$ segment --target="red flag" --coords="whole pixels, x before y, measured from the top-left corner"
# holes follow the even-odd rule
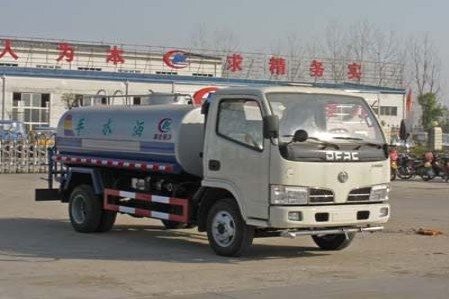
[[[412,93],[411,89],[409,89],[409,91],[406,97],[406,108],[407,114],[410,114],[412,111],[413,106]]]

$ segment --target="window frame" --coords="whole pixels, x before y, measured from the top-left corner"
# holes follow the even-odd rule
[[[24,123],[27,131],[34,129],[34,127],[40,127],[49,126],[50,124],[51,103],[52,97],[51,93],[20,92],[14,91],[13,94],[13,98],[11,110],[13,120],[20,121]],[[40,95],[40,106],[35,106],[32,98],[36,95]],[[29,96],[29,101],[28,105],[22,105],[24,102],[24,96]],[[33,121],[33,111],[38,114],[38,121]],[[46,121],[43,121],[44,117],[41,115],[46,114]],[[28,115],[28,119],[26,119],[26,113],[30,113]],[[47,104],[46,106],[42,106],[45,101]],[[47,100],[43,100],[45,96]]]
[[[245,98],[239,98],[226,98],[220,99],[218,105],[217,109],[218,109],[217,117],[215,125],[215,131],[216,135],[222,138],[252,150],[259,152],[263,152],[265,148],[264,143],[265,143],[265,139],[263,136],[263,113],[262,108],[259,102],[255,99],[249,97]],[[260,113],[262,120],[262,147],[260,148],[248,144],[232,138],[219,132],[219,126],[221,111],[221,104],[227,101],[249,101],[254,102],[256,103]]]
[[[379,109],[379,115],[386,116],[397,116],[398,114],[398,107],[396,106],[380,106]]]

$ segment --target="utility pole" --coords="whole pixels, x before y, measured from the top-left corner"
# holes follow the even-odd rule
[[[1,77],[2,79],[2,115],[2,120],[6,119],[5,118],[5,112],[6,94],[6,77],[4,73]]]
[[[128,102],[129,86],[129,82],[127,79],[125,82],[125,101],[126,105],[130,105],[129,100]]]

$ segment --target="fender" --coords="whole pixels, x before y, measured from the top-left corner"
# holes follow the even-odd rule
[[[244,220],[247,221],[248,217],[247,215],[245,201],[237,187],[231,182],[226,181],[222,180],[210,179],[204,179],[202,182],[202,187],[207,187],[226,190],[228,192],[233,196],[240,209],[241,215]]]
[[[94,192],[96,195],[100,195],[103,193],[104,187],[104,186],[101,174],[99,170],[94,169],[90,168],[72,167],[68,169],[66,180],[63,189],[63,191],[68,191],[71,186],[73,181],[76,185],[76,178],[77,174],[81,174],[90,176],[91,181]]]
[[[232,183],[227,183],[221,180],[208,180],[206,184],[203,180],[202,186],[198,192],[195,197],[195,201],[199,203],[196,213],[195,218],[198,225],[198,230],[202,232],[206,230],[207,213],[209,209],[213,204],[216,200],[209,200],[212,198],[220,199],[229,196],[224,196],[227,194],[235,199],[235,201],[239,207],[240,212],[246,224],[261,227],[269,227],[268,221],[264,219],[260,219],[252,218],[246,214],[245,209],[244,203],[241,198],[236,191],[236,188],[232,188]]]

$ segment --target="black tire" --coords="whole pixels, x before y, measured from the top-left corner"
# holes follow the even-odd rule
[[[421,171],[420,175],[421,177],[424,181],[428,181],[432,180],[435,176],[434,172],[432,172],[434,171],[427,168],[423,168]]]
[[[69,202],[69,214],[71,223],[74,229],[79,232],[86,233],[96,232],[100,225],[102,218],[102,212],[101,201],[94,193],[91,186],[87,185],[81,185],[74,188],[70,195]]]
[[[428,175],[424,174],[422,175],[421,176],[422,180],[425,181],[429,181],[433,179],[433,176]]]
[[[349,246],[354,238],[355,234],[356,233],[348,233],[348,238],[346,238],[345,234],[339,234],[323,235],[317,236],[319,235],[313,235],[312,237],[314,242],[323,250],[341,250]]]
[[[254,227],[246,225],[240,213],[239,208],[233,199],[228,198],[217,201],[210,209],[207,216],[207,234],[210,245],[217,255],[232,257],[236,257],[245,253],[251,246],[254,236]]]
[[[107,211],[103,210],[99,226],[96,231],[97,232],[107,232],[111,230],[114,224],[116,219],[117,213],[112,211]]]
[[[413,169],[412,167],[406,166],[407,167],[402,167],[398,168],[397,176],[402,179],[408,180],[408,179],[412,178],[414,174]]]

